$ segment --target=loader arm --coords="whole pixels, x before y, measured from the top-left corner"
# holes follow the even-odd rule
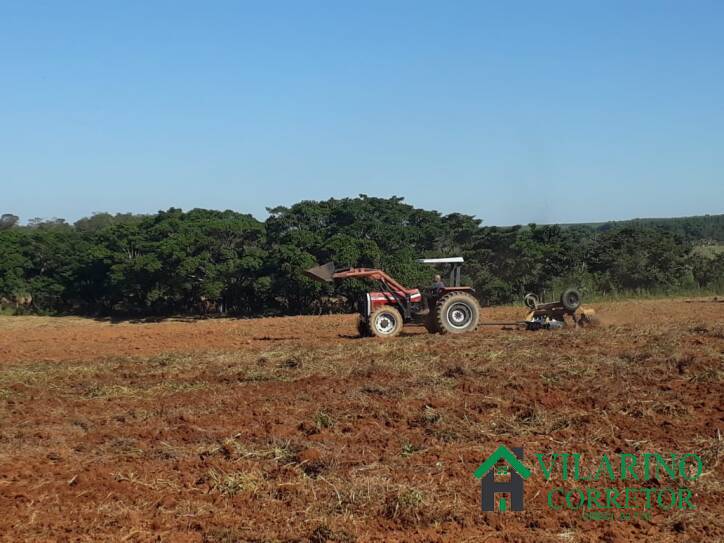
[[[403,293],[407,291],[407,289],[397,281],[385,272],[379,269],[363,268],[350,268],[342,270],[335,271],[333,275],[333,279],[338,280],[352,278],[367,278],[378,281],[386,285],[391,289]]]
[[[305,275],[315,280],[323,282],[332,282],[335,280],[339,280],[351,278],[367,278],[381,282],[389,289],[403,294],[408,290],[401,284],[381,269],[369,268],[347,268],[335,269],[334,263],[328,261],[328,263],[311,268],[304,271]]]

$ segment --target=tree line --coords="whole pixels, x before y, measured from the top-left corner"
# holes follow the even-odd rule
[[[699,243],[707,245],[718,244],[724,244],[724,214],[708,215],[674,218],[644,218],[621,221],[613,221],[602,223],[585,223],[569,226],[588,226],[599,232],[602,232],[627,226],[635,227],[658,228],[678,235],[686,242]]]
[[[458,213],[444,214],[413,207],[399,197],[379,198],[361,195],[357,198],[304,201],[288,207],[271,208],[265,221],[232,211],[170,209],[149,215],[99,213],[70,224],[61,219],[45,220],[35,219],[20,227],[15,215],[5,214],[0,220],[0,304],[20,312],[67,313],[94,315],[156,315],[217,313],[241,315],[294,314],[320,312],[331,308],[351,310],[352,303],[370,287],[364,281],[348,280],[334,287],[309,280],[301,271],[318,263],[333,261],[339,266],[381,267],[408,287],[429,285],[434,270],[415,261],[420,257],[465,256],[464,279],[474,287],[483,305],[518,301],[527,292],[554,292],[570,285],[582,287],[588,295],[640,291],[671,292],[683,289],[707,289],[720,292],[724,289],[724,253],[696,251],[696,247],[724,239],[724,216],[695,217],[688,228],[686,224],[664,225],[642,221],[596,225],[534,225],[503,227],[483,226],[478,218]]]

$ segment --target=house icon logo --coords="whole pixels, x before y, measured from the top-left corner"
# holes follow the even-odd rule
[[[531,472],[522,462],[524,456],[522,447],[515,447],[510,449],[502,445],[479,466],[474,473],[475,477],[481,480],[481,492],[482,510],[486,512],[495,512],[495,493],[506,493],[510,495],[510,510],[515,511],[524,511],[524,480],[531,476]],[[501,496],[498,502],[498,510],[502,512],[509,510],[505,498]],[[509,475],[509,481],[496,481],[495,475]],[[504,466],[496,466],[501,460],[508,464]]]

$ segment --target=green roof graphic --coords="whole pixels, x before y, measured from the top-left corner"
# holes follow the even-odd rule
[[[506,461],[512,469],[514,469],[523,479],[527,479],[531,474],[530,470],[508,449],[503,445],[502,445],[478,467],[474,473],[474,476],[479,479],[488,473],[501,458]]]

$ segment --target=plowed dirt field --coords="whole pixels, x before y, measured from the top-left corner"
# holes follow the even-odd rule
[[[602,323],[593,328],[530,332],[487,327],[473,334],[440,337],[412,327],[395,340],[357,339],[353,315],[256,319],[169,320],[156,323],[110,322],[76,318],[0,317],[0,541],[140,541],[203,542],[266,541],[476,541],[565,542],[624,541],[724,541],[724,463],[721,459],[724,424],[724,304],[711,300],[663,300],[594,304]],[[583,482],[555,484],[534,476],[525,483],[525,511],[482,513],[475,468],[500,445],[525,447],[527,465],[533,466],[533,453],[571,452],[598,459],[603,454],[659,452],[697,453],[704,463],[701,475],[689,483],[695,510],[651,508],[650,518],[588,520],[582,510],[550,509],[545,498],[553,486],[592,486]],[[520,319],[522,308],[484,308],[484,321]],[[655,488],[664,482],[639,480],[635,486]]]

